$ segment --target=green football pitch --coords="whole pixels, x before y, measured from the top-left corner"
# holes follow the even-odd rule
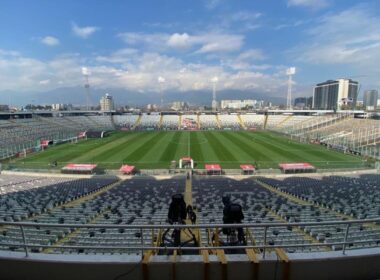
[[[50,147],[43,151],[29,155],[24,158],[13,160],[12,165],[28,168],[46,168],[52,162],[57,161],[59,168],[68,163],[97,163],[101,168],[112,169],[117,169],[123,164],[135,165],[138,169],[150,169],[169,168],[172,160],[178,161],[182,156],[191,156],[194,160],[197,168],[203,168],[205,163],[218,163],[225,169],[238,169],[240,164],[252,164],[260,168],[277,168],[280,162],[308,162],[319,168],[359,167],[364,163],[360,157],[348,155],[327,149],[318,145],[305,144],[296,142],[277,134],[266,131],[249,132],[245,131],[158,131],[152,132],[144,131],[142,132],[115,132],[103,139],[94,139],[82,140],[76,143],[67,143]]]

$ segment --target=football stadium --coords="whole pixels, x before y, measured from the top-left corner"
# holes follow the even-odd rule
[[[0,121],[1,137],[1,176],[0,262],[4,268],[1,274],[4,279],[304,279],[306,273],[308,279],[374,279],[379,276],[380,244],[380,184],[379,165],[380,125],[377,119],[363,118],[362,114],[325,112],[317,115],[311,112],[293,113],[269,112],[247,113],[188,112],[184,113],[162,112],[151,114],[97,114],[84,111],[57,115],[48,112],[3,114]]]
[[[189,1],[169,0],[102,0],[0,0],[0,280],[380,280],[380,0],[193,0]]]

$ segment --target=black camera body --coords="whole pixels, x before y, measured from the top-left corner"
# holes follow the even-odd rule
[[[176,194],[172,196],[172,200],[169,207],[168,218],[170,224],[177,223],[183,223],[183,220],[185,220],[187,215],[186,204],[184,200],[184,198],[182,194]]]

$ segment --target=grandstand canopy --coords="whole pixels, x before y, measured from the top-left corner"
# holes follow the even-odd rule
[[[314,171],[315,169],[316,168],[312,165],[308,163],[280,163],[279,166],[280,169],[285,172],[297,172]]]
[[[240,168],[244,171],[254,171],[255,169],[256,168],[252,165],[248,164],[242,164],[244,165],[240,165]]]
[[[220,174],[222,171],[222,169],[219,164],[205,164],[205,168],[208,174],[209,173],[216,173]]]
[[[62,168],[62,171],[71,172],[75,173],[80,172],[87,173],[91,173],[96,169],[97,165],[95,164],[77,164],[71,163],[69,164],[68,164]]]
[[[135,166],[124,165],[123,164],[119,170],[121,172],[125,174],[130,174],[135,170]]]

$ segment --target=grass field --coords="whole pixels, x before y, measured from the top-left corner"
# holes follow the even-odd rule
[[[14,160],[12,164],[19,166],[39,168],[46,168],[52,161],[57,161],[60,168],[67,163],[96,163],[101,167],[109,169],[118,169],[122,163],[133,165],[141,169],[169,168],[171,160],[178,160],[183,156],[189,155],[195,160],[196,168],[202,168],[205,163],[219,163],[225,169],[239,168],[240,164],[248,163],[253,164],[260,168],[277,168],[279,162],[309,162],[319,168],[358,167],[362,162],[361,158],[329,150],[321,146],[298,143],[273,133],[265,131],[256,132],[238,131],[199,131],[195,132],[181,131],[166,132],[116,132],[103,139],[97,139],[83,140],[77,143],[68,143],[51,147],[46,150],[21,158]]]

